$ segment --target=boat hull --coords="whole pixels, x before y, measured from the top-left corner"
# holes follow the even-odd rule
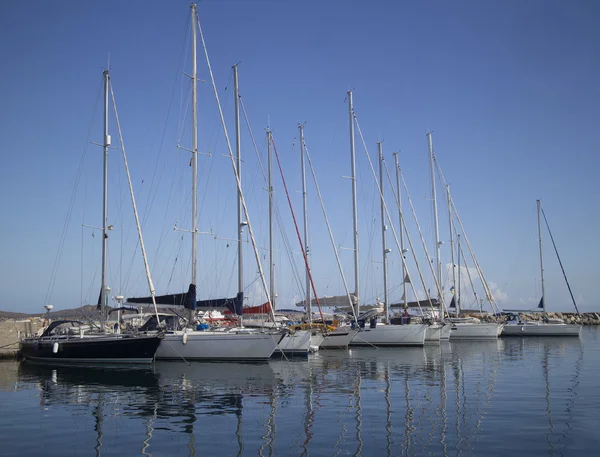
[[[425,337],[425,344],[437,344],[440,342],[442,330],[444,328],[443,324],[437,323],[433,323],[428,326],[426,330]]]
[[[581,325],[565,324],[553,324],[537,323],[535,324],[511,324],[505,325],[502,331],[502,336],[566,336],[579,337],[581,330]]]
[[[445,323],[441,329],[440,338],[441,341],[449,341],[451,332],[451,325],[447,323]]]
[[[202,360],[238,360],[251,361],[268,360],[272,355],[282,337],[282,333],[239,332],[199,331],[194,330],[190,331],[178,331],[166,333],[156,353],[156,359],[167,360],[171,359]]]
[[[486,340],[497,339],[500,331],[502,330],[501,324],[493,323],[453,323],[449,326],[451,327],[450,340]]]
[[[426,324],[389,325],[378,323],[374,328],[366,327],[359,332],[350,343],[350,346],[424,346],[426,330],[430,326]]]
[[[283,354],[287,356],[308,356],[311,343],[311,331],[307,330],[299,330],[285,335],[273,352],[273,356],[280,356]]]
[[[324,336],[321,332],[313,331],[311,335],[310,344],[310,350],[313,351],[317,351],[323,342],[324,340]]]
[[[350,343],[355,337],[359,330],[348,328],[339,329],[324,335],[323,340],[318,349],[347,349]]]
[[[27,360],[54,363],[105,363],[128,364],[151,363],[162,339],[155,335],[87,335],[83,337],[76,336],[64,337],[48,337],[28,338],[20,341],[20,353]]]

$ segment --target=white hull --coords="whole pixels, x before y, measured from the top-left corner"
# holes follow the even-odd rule
[[[580,335],[581,327],[580,325],[565,324],[549,324],[541,322],[539,323],[517,324],[509,324],[505,325],[502,332],[502,336],[572,336],[577,337]]]
[[[347,327],[342,327],[342,328],[330,333],[324,335],[323,341],[318,348],[322,349],[347,349],[349,344],[355,337],[358,332],[358,330]]]
[[[476,340],[497,339],[503,325],[495,323],[472,323],[462,322],[460,323],[447,324],[451,327],[450,340]]]
[[[442,330],[444,326],[438,323],[435,323],[428,326],[426,330],[425,337],[425,344],[435,344],[440,342]]]
[[[378,323],[375,328],[366,327],[359,332],[350,343],[350,346],[424,346],[426,330],[430,326],[426,324],[389,325]]]
[[[311,335],[310,342],[310,349],[311,351],[315,351],[319,349],[324,340],[324,337],[322,333],[313,331]]]
[[[443,341],[449,341],[451,332],[451,325],[447,323],[445,323],[441,330],[440,336],[440,340]]]
[[[277,347],[274,352],[275,355],[279,354],[294,355],[307,355],[309,351],[311,343],[311,331],[307,330],[299,330],[285,335]]]
[[[282,335],[277,333],[272,334],[253,332],[230,332],[208,331],[193,331],[180,331],[170,332],[165,335],[156,352],[155,359],[179,359],[183,358],[187,360],[266,360],[270,358],[281,339]]]

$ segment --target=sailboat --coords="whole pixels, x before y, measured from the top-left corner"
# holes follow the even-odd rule
[[[448,340],[450,335],[450,327],[444,324],[440,319],[440,311],[444,312],[436,300],[431,298],[427,291],[427,299],[428,303],[424,303],[425,306],[429,305],[430,309],[427,315],[424,313],[419,300],[413,301],[413,308],[418,308],[421,314],[419,322],[427,321],[430,325],[426,328],[425,343],[430,344],[438,344],[442,340]],[[400,238],[400,253],[403,257],[401,264],[401,268],[403,293],[401,303],[391,305],[392,308],[403,308],[405,317],[409,315],[408,311],[411,306],[407,299],[407,284],[410,283],[416,295],[404,258],[404,254],[408,251],[405,247],[404,242],[404,237],[405,227],[402,209],[402,203],[400,181],[400,169],[398,161],[398,153],[394,152],[396,178],[397,202],[399,218]],[[422,279],[422,275],[416,257],[414,258],[417,265],[417,270]],[[409,244],[412,249],[412,243],[407,231],[406,233]],[[420,233],[420,228],[415,216],[415,220]],[[434,307],[434,302],[438,308],[438,311]],[[384,159],[380,157],[380,163]]]
[[[273,312],[275,308],[275,278],[273,236],[273,180],[272,157],[272,131],[267,129],[268,169],[269,217],[268,216],[269,234],[269,271],[270,301],[266,303]],[[274,356],[283,354],[288,355],[307,356],[310,350],[311,336],[311,330],[287,330],[274,352]],[[281,324],[276,321],[272,322],[256,321],[250,323],[247,319],[244,324],[248,327],[282,329]]]
[[[90,326],[74,320],[58,320],[49,324],[40,336],[25,338],[20,341],[20,351],[25,360],[56,363],[151,363],[162,338],[157,334],[150,335],[126,333],[117,333],[107,332],[105,326],[107,313],[106,308],[110,291],[106,279],[108,227],[108,205],[107,201],[108,189],[108,151],[111,142],[108,127],[109,84],[110,80],[109,71],[105,70],[103,74],[104,82],[104,139],[103,143],[104,155],[103,206],[102,267],[102,284],[99,303],[100,313],[100,327],[95,331],[90,331]]]
[[[260,332],[242,327],[207,330],[196,327],[167,330],[156,354],[156,359],[215,360],[237,360],[256,361],[269,359],[284,335],[281,331],[266,331]],[[196,301],[197,253],[196,241],[198,232],[197,201],[197,166],[198,144],[197,117],[197,86],[196,25],[198,21],[196,4],[191,3],[192,42],[192,71],[190,76],[192,80],[192,155],[190,164],[192,169],[192,278],[187,292],[157,297],[157,302],[182,306],[192,314],[199,303],[207,307],[225,306],[237,315],[242,315],[242,291],[234,299],[220,299],[209,304]],[[128,302],[147,302],[145,298],[128,299]],[[146,324],[161,327],[160,323],[150,321]],[[192,315],[190,321],[194,320]]]
[[[422,324],[399,325],[388,323],[389,319],[387,312],[388,303],[384,303],[383,310],[377,308],[367,311],[361,315],[360,310],[358,246],[358,225],[356,191],[356,173],[354,139],[354,128],[355,116],[353,104],[352,91],[348,91],[350,139],[352,196],[353,210],[354,256],[354,266],[355,288],[354,295],[357,300],[355,313],[358,317],[359,325],[361,329],[351,341],[349,346],[423,346],[428,325]],[[378,316],[382,311],[385,313],[383,322],[378,322]]]
[[[497,323],[485,323],[476,318],[468,317],[458,317],[460,310],[456,307],[456,317],[450,317],[446,320],[451,324],[450,331],[450,340],[467,340],[490,339],[497,339],[502,329],[502,325]],[[427,133],[431,171],[432,189],[432,198],[434,221],[436,252],[436,260],[437,274],[435,279],[438,290],[440,303],[444,300],[442,289],[440,285],[442,280],[442,270],[440,256],[440,247],[442,243],[439,238],[436,190],[435,182],[434,155],[431,132]],[[451,206],[450,198],[449,201],[450,230],[453,230]]]
[[[542,321],[526,321],[516,320],[510,321],[503,327],[502,336],[572,336],[579,337],[582,325],[570,324],[566,324],[563,320],[555,318],[551,319],[547,317],[545,296],[544,277],[544,270],[542,248],[541,225],[541,201],[537,200],[538,233],[539,239],[540,268],[542,295],[538,308],[542,309],[543,316]]]

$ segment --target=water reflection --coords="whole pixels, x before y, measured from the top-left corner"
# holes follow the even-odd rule
[[[14,390],[24,392],[34,390],[39,393],[37,408],[25,409],[29,424],[14,425],[15,440],[9,440],[8,456],[23,436],[36,432],[35,420],[50,420],[65,436],[49,435],[45,439],[79,443],[85,455],[94,448],[96,455],[295,455],[372,455],[403,456],[436,455],[442,456],[503,455],[511,451],[521,455],[559,455],[576,446],[582,403],[579,399],[580,373],[584,366],[583,345],[575,339],[537,339],[445,343],[437,347],[390,349],[356,348],[347,352],[325,351],[306,360],[288,361],[276,360],[261,364],[160,362],[151,367],[133,369],[65,367],[19,364]],[[44,443],[28,442],[23,453],[32,455],[48,449]],[[10,427],[9,421],[0,419],[0,427]],[[71,427],[75,416],[78,427]]]

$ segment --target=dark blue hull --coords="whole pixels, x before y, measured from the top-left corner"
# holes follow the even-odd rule
[[[52,337],[39,337],[23,339],[20,343],[20,353],[27,360],[46,362],[69,363],[151,363],[161,340],[159,336],[137,335],[86,335],[82,337],[76,336]]]

